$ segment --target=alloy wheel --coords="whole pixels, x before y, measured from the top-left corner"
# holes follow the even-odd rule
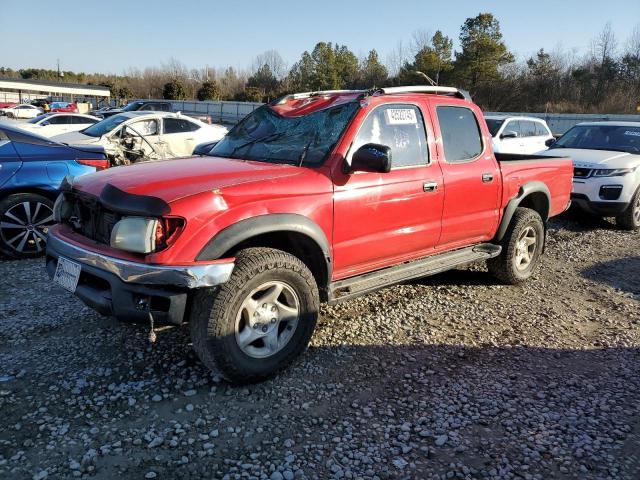
[[[25,201],[14,205],[0,215],[0,234],[4,242],[12,249],[20,254],[35,254],[43,252],[46,245],[46,237],[48,229],[54,222],[52,209],[47,205],[38,201]]]
[[[516,245],[515,265],[518,270],[522,271],[527,269],[530,265],[534,257],[537,246],[537,235],[535,229],[531,226],[530,226],[523,229],[518,238]]]
[[[241,305],[236,319],[235,334],[237,345],[247,355],[254,358],[264,358],[272,356],[279,352],[289,343],[297,327],[300,313],[300,302],[296,293],[288,284],[278,281],[271,281],[263,284],[249,293]]]

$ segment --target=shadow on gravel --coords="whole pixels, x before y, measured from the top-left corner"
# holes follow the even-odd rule
[[[590,215],[576,207],[571,207],[569,210],[560,215],[553,218],[549,221],[549,226],[553,228],[560,228],[575,232],[581,232],[594,229],[613,230],[617,230],[618,228],[614,222],[598,216]]]
[[[196,460],[202,469],[217,468],[221,474],[228,472],[225,459],[246,459],[249,452],[264,448],[267,458],[284,457],[278,442],[272,442],[275,418],[279,436],[297,438],[292,453],[306,459],[308,450],[325,443],[318,466],[300,465],[305,475],[331,478],[324,462],[352,444],[379,457],[373,469],[384,478],[403,477],[392,462],[399,457],[414,463],[412,478],[427,478],[463,467],[476,469],[476,478],[492,476],[489,471],[509,465],[528,465],[527,472],[554,479],[560,468],[581,473],[579,478],[640,478],[638,423],[640,412],[640,348],[609,348],[578,350],[518,346],[506,347],[429,344],[383,345],[339,345],[313,347],[294,365],[273,379],[246,387],[235,387],[210,378],[199,362],[185,362],[176,345],[184,341],[184,332],[177,330],[162,334],[152,350],[144,343],[123,339],[118,348],[103,352],[89,348],[83,352],[90,367],[75,365],[67,350],[65,367],[45,373],[31,366],[23,377],[4,380],[3,389],[12,392],[2,411],[7,426],[22,421],[26,426],[10,434],[12,443],[19,446],[38,435],[34,448],[19,447],[37,458],[36,448],[61,441],[55,434],[38,428],[40,401],[33,391],[46,392],[47,413],[61,424],[70,424],[74,438],[89,437],[89,429],[123,431],[125,437],[139,438],[156,425],[170,426],[171,419],[189,425],[192,438],[218,428],[220,450]],[[166,444],[149,449],[148,439],[138,446],[127,443],[124,452],[98,457],[95,468],[107,479],[117,474],[112,462],[127,467],[129,478],[141,478],[160,454],[164,456],[161,478],[183,478],[186,468],[179,461],[188,447],[171,448]],[[47,461],[67,474],[68,455],[65,450],[47,452]],[[98,448],[108,441],[94,433],[86,447]],[[81,405],[83,411],[102,413],[89,420],[68,405]],[[324,437],[339,438],[347,434],[349,442],[332,445]],[[0,452],[7,458],[15,453],[15,448],[0,448]],[[368,467],[354,465],[354,473],[362,476]],[[241,428],[245,436],[240,439],[228,426]],[[55,350],[46,352],[49,363],[56,363]],[[165,392],[162,398],[151,401],[149,397]],[[412,449],[402,453],[403,444],[412,444]],[[304,430],[304,436],[295,437],[295,432]]]
[[[596,282],[603,283],[629,294],[636,300],[640,300],[640,256],[620,258],[610,261],[598,263],[588,268],[584,269],[581,273],[584,277]]]

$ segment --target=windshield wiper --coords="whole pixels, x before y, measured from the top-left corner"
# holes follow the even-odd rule
[[[275,132],[265,136],[254,139],[246,142],[233,148],[230,153],[230,155],[234,155],[239,149],[250,146],[254,144],[259,142],[263,142],[275,140],[285,135],[286,132]]]

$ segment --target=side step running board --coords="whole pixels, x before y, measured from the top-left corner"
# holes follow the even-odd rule
[[[476,261],[489,259],[497,256],[501,253],[502,247],[498,245],[486,243],[435,255],[357,276],[334,282],[329,285],[329,304],[348,299],[408,280],[432,275],[463,265]]]

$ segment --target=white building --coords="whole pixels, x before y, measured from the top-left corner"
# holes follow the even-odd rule
[[[101,102],[110,100],[110,92],[109,88],[104,86],[66,83],[53,81],[31,80],[8,78],[0,78],[0,102],[7,102],[26,103],[32,100],[42,98],[50,98],[54,100],[71,101],[69,102],[79,101],[92,103],[96,105]]]

